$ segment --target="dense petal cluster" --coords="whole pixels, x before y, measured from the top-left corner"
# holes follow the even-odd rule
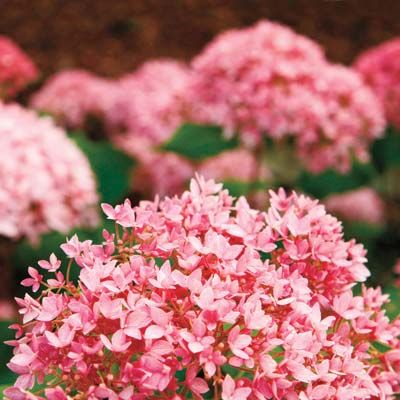
[[[12,238],[26,236],[35,241],[40,234],[53,230],[68,232],[73,226],[91,224],[97,222],[97,212],[95,206],[98,200],[95,181],[88,162],[82,153],[67,137],[63,130],[56,127],[50,118],[40,118],[32,111],[28,111],[17,105],[8,105],[0,104],[0,235]]]
[[[400,39],[397,38],[384,43],[361,54],[356,61],[354,67],[364,78],[366,83],[373,89],[383,105],[388,121],[400,128]]]
[[[347,169],[352,153],[365,157],[367,144],[383,131],[384,121],[383,114],[378,101],[356,73],[344,67],[332,65],[326,61],[320,48],[310,40],[276,23],[263,21],[250,28],[227,31],[211,42],[193,62],[192,96],[196,98],[195,118],[223,126],[228,135],[238,131],[245,142],[258,142],[264,134],[275,140],[281,140],[289,136],[293,138],[300,157],[310,170],[319,171],[328,167]]]
[[[14,326],[17,338],[9,343],[15,347],[9,367],[19,375],[17,383],[5,393],[11,399],[103,399],[165,399],[204,398],[249,400],[284,399],[318,400],[325,399],[392,399],[394,391],[398,391],[400,371],[399,322],[390,323],[381,307],[388,299],[378,290],[363,288],[361,295],[353,296],[351,287],[368,276],[364,249],[353,241],[344,241],[340,223],[315,201],[295,193],[288,195],[282,190],[270,193],[270,208],[264,213],[250,208],[244,197],[235,201],[220,184],[198,178],[182,196],[142,203],[133,208],[129,201],[115,207],[104,204],[103,209],[108,218],[116,222],[116,234],[104,231],[104,243],[98,244],[72,237],[61,247],[69,259],[66,275],[61,272],[62,262],[52,255],[49,260],[39,262],[40,267],[55,274],[46,281],[38,270],[30,268],[31,286],[36,292],[43,283],[45,289],[37,299],[28,295],[18,300],[24,324]],[[50,375],[45,388],[28,395],[35,381],[40,383]],[[78,283],[71,282],[69,275],[71,268],[80,268]]]
[[[329,211],[349,221],[359,221],[374,224],[382,224],[385,219],[385,204],[383,200],[375,190],[371,188],[366,187],[343,193],[331,195],[324,200],[325,205]]]
[[[38,110],[52,114],[60,124],[70,129],[84,128],[90,118],[102,120],[112,106],[116,90],[113,82],[103,79],[83,70],[66,70],[52,76],[47,83],[33,97],[31,101],[31,106]]]
[[[135,141],[138,136],[147,140],[154,144],[159,144],[170,138],[174,132],[184,120],[188,82],[190,77],[190,70],[185,64],[167,59],[163,59],[145,63],[136,71],[122,78],[119,83],[118,95],[107,116],[107,122],[109,129],[116,138],[117,142],[119,137],[123,138],[123,143]]]
[[[29,83],[37,78],[38,74],[38,70],[28,55],[23,52],[13,41],[6,37],[0,35],[0,98],[8,98],[13,96]]]

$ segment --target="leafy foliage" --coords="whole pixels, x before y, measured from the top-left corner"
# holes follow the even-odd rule
[[[115,203],[122,200],[129,192],[131,185],[131,172],[135,162],[128,156],[116,149],[109,143],[105,141],[93,141],[89,140],[82,134],[77,134],[73,133],[71,137],[86,155],[97,178],[98,187],[101,197],[101,201],[109,203]]]
[[[400,132],[394,128],[390,127],[387,128],[385,136],[378,140],[374,142],[371,149],[372,157],[374,164],[379,171],[383,171],[388,168],[392,166],[400,166]]]
[[[371,164],[362,164],[355,161],[350,172],[346,174],[341,174],[338,172],[330,169],[320,174],[314,174],[307,172],[303,172],[300,177],[297,184],[299,189],[314,196],[319,199],[323,198],[332,193],[337,193],[349,191],[368,184],[376,177],[376,172],[374,168]]]
[[[199,160],[216,155],[226,150],[234,148],[238,146],[238,142],[237,138],[228,139],[224,137],[222,129],[216,126],[207,126],[192,124],[185,124],[178,129],[170,140],[163,145],[163,149],[176,153],[193,160]]]

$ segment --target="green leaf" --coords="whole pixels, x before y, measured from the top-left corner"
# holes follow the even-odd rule
[[[390,319],[393,320],[398,317],[400,316],[400,289],[395,286],[386,287],[384,292],[390,295],[390,302],[385,304],[385,308]]]
[[[0,385],[4,385],[3,390],[7,387],[12,385],[15,381],[17,377],[13,372],[9,370],[6,364],[9,362],[12,357],[12,347],[5,344],[4,345],[4,341],[13,340],[15,331],[8,328],[14,321],[0,321]]]
[[[400,132],[392,127],[388,127],[384,137],[374,142],[371,149],[372,157],[374,164],[379,171],[382,171],[391,166],[396,166],[400,165]]]
[[[250,191],[252,186],[251,182],[234,181],[232,180],[230,181],[224,181],[223,184],[224,188],[228,190],[230,195],[234,197],[246,196]]]
[[[351,171],[346,174],[341,174],[338,172],[331,169],[317,175],[307,172],[302,173],[297,183],[299,189],[320,199],[325,197],[330,194],[345,192],[366,185],[371,182],[376,175],[376,171],[371,164],[362,164],[357,162],[354,163]]]
[[[100,193],[102,202],[114,204],[124,199],[130,190],[132,181],[131,180],[132,169],[134,165],[134,160],[125,154],[115,148],[109,143],[105,141],[95,141],[88,140],[82,133],[72,133],[70,136],[77,144],[86,155],[97,178],[98,184],[98,189]]]
[[[343,230],[345,233],[346,238],[351,239],[356,237],[358,242],[362,242],[364,243],[372,240],[374,241],[378,239],[385,231],[385,226],[383,225],[373,224],[365,222],[359,221],[343,221]]]
[[[163,149],[169,151],[174,152],[190,159],[199,160],[216,155],[226,150],[232,149],[238,146],[238,142],[237,138],[228,139],[224,137],[223,133],[221,128],[216,126],[185,124],[180,127],[169,141],[162,146]]]
[[[272,186],[266,182],[259,181],[247,182],[235,180],[227,180],[223,182],[224,188],[228,190],[230,195],[234,197],[246,196],[256,191],[267,191]]]
[[[383,343],[376,341],[372,343],[373,347],[379,351],[380,353],[384,353],[392,349],[391,348],[391,347]]]
[[[6,384],[4,385],[0,385],[0,394],[1,398],[3,398],[3,394],[4,390],[8,388],[8,387],[12,385]]]
[[[18,243],[12,258],[12,262],[17,272],[18,282],[27,277],[27,270],[28,266],[37,267],[37,261],[44,259],[48,259],[52,252],[62,261],[61,271],[65,272],[67,263],[65,255],[60,248],[61,244],[65,243],[66,237],[70,237],[76,233],[80,240],[91,240],[97,244],[103,241],[102,233],[103,229],[112,230],[114,225],[113,221],[103,219],[100,222],[98,228],[92,229],[76,229],[66,234],[54,232],[43,235],[38,245],[34,246],[26,239]],[[71,279],[75,280],[80,272],[78,267],[71,268]],[[53,276],[42,269],[39,271],[46,278]],[[23,296],[27,289],[20,286],[21,293],[18,293]]]

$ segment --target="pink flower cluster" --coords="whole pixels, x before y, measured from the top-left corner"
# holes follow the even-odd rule
[[[115,89],[114,84],[110,81],[103,79],[83,70],[65,70],[53,76],[44,86],[40,91],[35,94],[31,100],[31,106],[38,110],[52,114],[60,124],[70,129],[84,129],[89,118],[96,118],[102,120],[114,103]]]
[[[66,275],[60,271],[62,261],[52,255],[49,260],[40,261],[39,266],[54,276],[46,280],[40,271],[31,267],[28,278],[22,283],[37,292],[42,285],[43,290],[37,299],[28,294],[17,300],[23,320],[22,325],[15,325],[16,339],[8,343],[16,348],[8,366],[20,376],[13,387],[4,392],[12,400],[45,398],[50,400],[83,399],[201,399],[209,391],[215,399],[230,400],[294,399],[309,400],[334,399],[393,399],[400,386],[400,321],[390,323],[381,307],[388,299],[378,290],[364,288],[359,296],[352,295],[351,287],[369,276],[364,248],[353,241],[344,241],[340,222],[326,213],[323,205],[302,195],[270,192],[270,208],[265,213],[250,208],[244,197],[236,201],[217,183],[198,178],[182,196],[142,203],[133,208],[128,201],[115,207],[104,204],[103,209],[108,218],[116,222],[116,233],[104,232],[102,245],[80,240],[75,235],[61,247],[69,259]],[[69,276],[70,268],[79,268],[79,280],[73,283]],[[44,388],[30,393],[35,382],[42,383],[49,375]]]
[[[380,135],[384,125],[383,114],[378,101],[356,73],[344,67],[333,65],[327,62],[320,48],[312,41],[276,23],[261,21],[253,27],[225,32],[212,41],[193,62],[192,88],[194,100],[195,116],[201,120],[223,126],[228,135],[239,132],[245,142],[258,143],[264,134],[277,141],[292,136],[300,157],[308,168],[317,172],[329,167],[348,170],[352,153],[365,159],[368,142]]]
[[[127,141],[133,142],[139,137],[147,140],[152,144],[160,144],[169,139],[177,128],[184,122],[188,84],[190,79],[190,70],[185,64],[167,59],[146,62],[136,71],[122,78],[118,83],[119,91],[113,106],[107,116],[107,123],[112,134],[117,139],[121,137],[123,146]]]
[[[361,54],[356,61],[354,67],[364,78],[366,83],[373,89],[383,105],[388,121],[398,127],[400,127],[400,39],[397,38],[380,45]]]
[[[17,105],[8,105],[0,104],[0,235],[12,238],[26,236],[32,240],[36,240],[40,234],[53,230],[65,232],[78,225],[94,224],[97,220],[96,204],[98,200],[95,181],[87,160],[77,147],[69,140],[63,130],[55,126],[50,118],[40,118],[32,111],[28,111]]]
[[[331,195],[324,200],[324,204],[329,211],[349,221],[360,221],[375,224],[380,224],[384,223],[385,217],[385,205],[383,200],[374,189],[366,187],[343,193]]]
[[[189,180],[193,175],[193,167],[189,161],[173,153],[156,151],[156,147],[169,139],[175,131],[184,121],[186,92],[190,74],[187,65],[171,60],[165,59],[146,63],[136,71],[122,78],[118,84],[118,94],[106,117],[106,125],[111,136],[111,140],[119,147],[135,158],[139,164],[134,174],[133,185],[136,190],[147,196],[162,195],[172,195],[182,192]]]
[[[38,71],[28,55],[23,52],[12,40],[4,36],[0,36],[0,98],[8,98],[13,96],[22,89],[29,83],[38,77]]]
[[[207,159],[199,166],[198,171],[201,175],[208,179],[214,179],[218,181],[229,181],[229,180],[245,182],[251,182],[260,178],[260,175],[268,175],[267,171],[259,171],[260,167],[254,155],[246,149],[242,148],[224,152],[214,157]]]

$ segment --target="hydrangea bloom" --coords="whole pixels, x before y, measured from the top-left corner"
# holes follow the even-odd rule
[[[350,221],[361,221],[373,224],[382,224],[385,219],[385,205],[383,200],[374,189],[367,187],[339,194],[334,194],[325,199],[324,203],[329,211],[340,216],[340,217]]]
[[[134,142],[138,136],[146,139],[155,144],[161,143],[170,137],[182,122],[184,118],[187,87],[190,75],[189,68],[183,63],[167,59],[146,62],[141,68],[121,79],[118,94],[114,102],[114,106],[110,109],[107,118],[109,129],[116,138],[118,144],[118,138],[122,135],[123,143],[130,141]]]
[[[22,51],[12,40],[4,36],[0,36],[0,98],[8,98],[13,96],[30,82],[36,79],[38,75],[38,71],[29,56]]]
[[[133,182],[132,186],[135,193],[138,193],[146,198],[151,198],[157,195],[161,196],[179,194],[183,192],[194,173],[194,167],[188,160],[174,153],[168,152],[158,152],[149,140],[139,136],[134,140],[130,137],[120,137],[119,142],[121,148],[138,162],[133,172]]]
[[[367,84],[371,86],[383,104],[388,121],[400,128],[400,39],[398,38],[384,43],[361,54],[356,61],[354,66],[356,70],[362,74]]]
[[[62,125],[73,129],[84,128],[86,123],[89,118],[96,118],[102,121],[105,115],[113,105],[116,94],[115,83],[98,77],[84,70],[66,70],[52,76],[47,83],[33,97],[31,101],[31,106],[36,109],[52,114],[57,120]]]
[[[19,375],[17,383],[5,393],[11,399],[81,399],[200,399],[210,390],[215,399],[294,399],[309,400],[332,399],[392,399],[399,386],[400,373],[399,322],[390,323],[381,307],[388,299],[378,290],[364,288],[359,296],[352,295],[351,287],[368,276],[364,248],[353,241],[344,241],[340,222],[326,213],[324,207],[316,201],[295,193],[288,195],[282,190],[270,193],[270,207],[266,213],[251,209],[243,197],[236,201],[218,184],[198,178],[182,196],[141,203],[135,208],[128,201],[115,207],[104,204],[103,209],[108,218],[116,222],[116,234],[104,231],[104,243],[81,242],[75,235],[61,247],[69,259],[67,271],[77,266],[80,270],[78,283],[60,271],[61,262],[53,254],[48,261],[41,261],[38,266],[54,273],[54,277],[45,281],[41,273],[32,267],[30,283],[35,290],[42,284],[46,288],[37,299],[29,295],[17,300],[24,324],[14,326],[17,338],[9,343],[15,347],[9,367]],[[35,381],[40,382],[50,374],[51,379],[43,390],[28,395]]]
[[[14,305],[11,301],[2,299],[0,299],[0,321],[8,321],[16,319],[17,313],[16,314],[16,309]]]
[[[206,122],[211,122],[223,126],[227,133],[240,132],[243,141],[253,143],[259,141],[264,134],[277,141],[289,136],[293,137],[300,157],[310,169],[316,172],[328,167],[347,169],[352,151],[365,157],[366,145],[382,131],[384,122],[379,103],[357,74],[345,68],[329,64],[318,46],[310,40],[276,23],[263,21],[250,28],[225,32],[210,43],[202,53],[193,60],[193,75],[191,89],[194,99],[194,117]]]
[[[95,180],[87,160],[77,147],[69,140],[63,130],[56,127],[50,118],[40,118],[32,111],[28,111],[17,105],[8,105],[0,104],[0,235],[11,238],[26,236],[34,240],[41,234],[50,230],[67,231],[76,225],[93,224],[98,220],[95,206],[98,200],[96,192]]]
[[[245,149],[236,149],[223,152],[218,155],[205,160],[198,168],[198,172],[203,176],[208,179],[212,178],[218,181],[222,181],[235,180],[245,182],[250,182],[259,178],[261,172],[268,176],[268,171],[259,171],[259,165],[254,155],[249,151]]]

